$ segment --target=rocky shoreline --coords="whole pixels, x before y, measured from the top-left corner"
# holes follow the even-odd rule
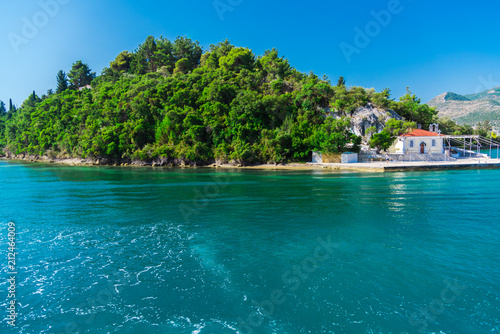
[[[232,163],[231,164],[218,162],[207,164],[187,164],[182,161],[168,161],[167,159],[150,161],[132,160],[121,161],[106,159],[60,158],[51,158],[47,156],[17,155],[8,155],[6,156],[1,156],[0,160],[7,160],[34,163],[57,164],[71,166],[144,167],[183,168],[204,168],[227,169],[281,170],[296,171],[317,171],[340,172],[366,172],[370,173],[387,172],[416,171],[431,171],[446,170],[469,169],[495,169],[500,168],[500,160],[494,159],[464,159],[451,162],[438,161],[430,162],[426,161],[410,162],[368,162],[351,164],[333,163],[316,164],[308,163],[268,164],[244,165]]]
[[[8,155],[0,156],[0,160],[9,160],[27,162],[38,163],[59,164],[71,166],[87,166],[142,167],[176,167],[187,168],[191,167],[196,168],[234,168],[257,169],[279,169],[284,170],[288,169],[295,170],[311,170],[322,169],[322,167],[303,163],[275,164],[267,164],[245,165],[236,162],[230,163],[223,163],[218,161],[207,164],[202,164],[194,162],[187,163],[183,160],[177,159],[170,160],[166,158],[162,158],[148,161],[125,159],[93,158],[57,158],[46,156],[21,154],[19,155]]]
[[[156,164],[150,163],[144,161],[136,160],[123,160],[104,158],[61,158],[45,156],[22,154],[16,155],[12,155],[8,154],[0,157],[0,159],[7,160],[11,160],[28,162],[51,163],[68,165],[107,166],[152,166]]]

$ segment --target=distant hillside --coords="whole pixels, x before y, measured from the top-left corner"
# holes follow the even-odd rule
[[[490,120],[495,127],[500,128],[500,86],[475,94],[461,95],[450,92],[444,93],[432,99],[428,104],[433,107],[436,107],[439,112],[438,117],[448,116],[460,124],[476,125],[478,121]]]

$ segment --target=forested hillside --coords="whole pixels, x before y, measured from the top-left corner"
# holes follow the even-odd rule
[[[47,155],[62,158],[76,157],[105,158],[117,161],[130,160],[150,161],[161,157],[170,161],[203,164],[216,161],[225,162],[249,163],[307,161],[312,150],[335,152],[357,149],[362,139],[351,133],[349,116],[357,108],[372,103],[380,109],[392,109],[409,121],[414,121],[425,126],[436,120],[436,110],[420,102],[410,91],[397,102],[390,98],[390,92],[387,88],[381,92],[354,86],[347,87],[342,77],[332,85],[328,78],[299,72],[274,49],[256,57],[249,48],[235,47],[225,40],[204,50],[198,42],[182,37],[172,40],[150,37],[133,52],[123,51],[97,77],[84,62],[77,61],[67,74],[62,70],[57,73],[57,89],[39,97],[34,91],[18,109],[11,102],[8,109],[3,102],[0,107],[0,146],[5,154]],[[459,132],[464,130],[452,123],[450,131]]]

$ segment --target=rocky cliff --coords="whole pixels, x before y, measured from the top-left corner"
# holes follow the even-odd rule
[[[376,127],[378,133],[385,127],[385,122],[390,118],[394,118],[398,120],[403,118],[395,112],[391,110],[377,109],[373,104],[369,103],[364,107],[360,107],[356,109],[353,113],[351,117],[351,123],[353,132],[357,135],[364,137],[366,134],[366,130],[372,126]]]

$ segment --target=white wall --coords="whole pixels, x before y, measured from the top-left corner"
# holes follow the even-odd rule
[[[356,153],[351,153],[349,154],[342,154],[341,157],[341,162],[344,163],[357,163],[358,161],[358,154]]]
[[[322,156],[321,152],[319,152],[313,151],[312,156],[312,163],[322,163]]]
[[[395,152],[401,154],[420,154],[420,145],[423,141],[425,143],[424,154],[444,154],[444,142],[443,138],[437,137],[404,137],[402,138],[398,138],[395,147]],[[435,146],[432,146],[432,140],[435,140]],[[410,142],[413,141],[413,147],[410,147]]]

